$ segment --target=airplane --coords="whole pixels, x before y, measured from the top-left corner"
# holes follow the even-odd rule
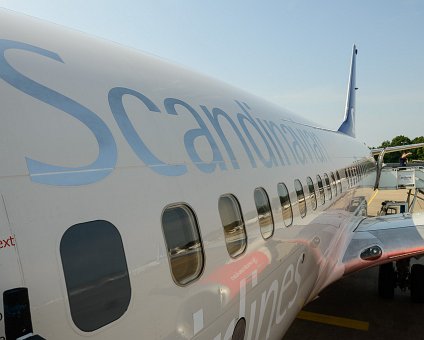
[[[304,305],[316,298],[325,287],[351,273],[373,266],[380,266],[380,289],[382,297],[393,295],[396,272],[393,263],[424,254],[423,215],[409,213],[373,218],[367,217],[367,201],[373,194],[378,167],[371,151],[355,137],[356,46],[353,46],[344,122],[337,131],[329,130],[230,85],[128,48],[11,11],[0,10],[0,91],[1,99],[0,156],[0,339],[110,339],[127,338],[150,339],[281,339]],[[424,301],[424,265],[407,263],[412,300]]]

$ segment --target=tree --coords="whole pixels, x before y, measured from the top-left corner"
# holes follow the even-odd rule
[[[424,143],[424,136],[417,137],[412,140],[406,136],[400,135],[395,137],[390,141],[387,140],[382,142],[382,144],[377,148],[383,148],[395,146],[407,145],[411,144]],[[392,152],[394,153],[389,153],[385,155],[384,160],[387,163],[398,163],[401,156],[402,152]],[[410,160],[419,159],[424,161],[424,148],[418,148],[420,149],[411,150],[412,154],[407,158]]]
[[[412,159],[424,160],[424,148],[420,148],[412,151],[413,155],[410,157],[414,157]],[[412,140],[412,142],[413,144],[424,143],[424,136],[420,136],[422,137],[417,137]]]
[[[397,136],[392,139],[391,146],[395,146],[406,145],[411,144],[411,139],[402,135],[398,135],[400,136]]]
[[[391,146],[391,142],[387,140],[383,142],[380,147],[385,148]]]
[[[411,140],[408,137],[401,135],[394,137],[391,142],[390,146],[399,146],[411,144]],[[395,152],[387,155],[387,159],[386,162],[391,163],[398,163],[403,152]]]

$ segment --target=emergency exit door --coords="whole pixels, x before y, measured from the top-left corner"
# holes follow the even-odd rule
[[[8,219],[7,212],[3,195],[0,194],[0,340],[5,340],[6,338],[4,320],[5,320],[3,295],[5,291],[23,286],[22,278],[18,256],[16,240]]]

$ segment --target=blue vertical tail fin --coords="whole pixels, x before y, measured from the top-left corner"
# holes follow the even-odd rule
[[[346,103],[344,120],[340,127],[339,127],[338,131],[348,135],[355,138],[355,91],[357,90],[356,85],[356,60],[357,50],[355,45],[353,45],[353,49],[352,56],[350,72],[348,86]]]

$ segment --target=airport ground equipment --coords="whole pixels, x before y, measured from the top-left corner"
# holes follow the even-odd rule
[[[408,189],[407,197],[405,201],[391,201],[389,200],[382,202],[381,208],[378,215],[381,216],[402,213],[412,213],[417,199],[424,200],[419,194],[424,194],[424,167],[420,166],[413,166],[409,167],[392,167],[380,168],[377,173],[378,179],[376,186],[380,189]],[[398,287],[403,291],[410,290],[411,298],[412,302],[424,302],[424,266],[420,264],[410,264],[412,258],[409,258],[387,263],[379,266],[378,291],[380,297],[387,298],[393,298],[395,288]],[[381,163],[382,157],[378,159]]]

